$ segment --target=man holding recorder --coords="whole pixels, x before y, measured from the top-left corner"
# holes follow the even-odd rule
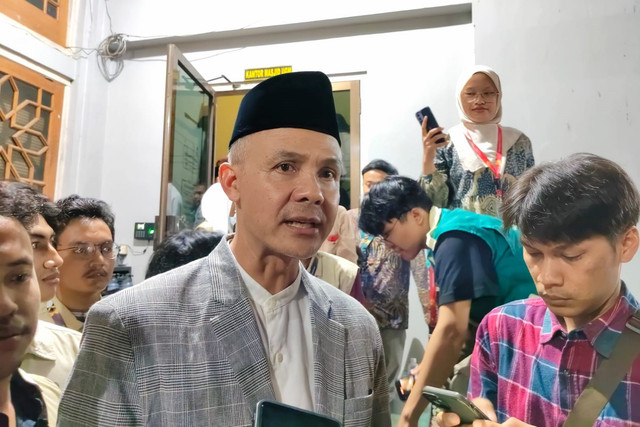
[[[540,297],[509,303],[490,312],[480,324],[471,363],[471,380],[468,396],[494,421],[474,421],[473,426],[510,425],[562,426],[571,417],[580,417],[570,425],[618,426],[640,424],[640,406],[631,403],[640,401],[640,358],[636,350],[622,347],[638,341],[638,303],[620,278],[621,265],[634,257],[639,245],[639,234],[636,225],[640,215],[640,194],[628,175],[615,163],[592,154],[576,154],[556,162],[539,165],[524,173],[509,190],[503,202],[502,210],[505,227],[515,225],[521,228],[524,258],[535,282]],[[623,381],[610,380],[612,393],[601,393],[601,405],[595,405],[581,395],[585,389],[602,391],[592,380],[613,366]],[[455,413],[443,413],[436,419],[441,426],[459,425],[460,420]],[[613,363],[624,353],[629,363]],[[589,420],[586,412],[594,412]]]

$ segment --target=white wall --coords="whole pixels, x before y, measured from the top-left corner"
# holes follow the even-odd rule
[[[503,123],[523,130],[532,140],[537,162],[556,159],[575,152],[591,152],[617,161],[640,185],[640,145],[637,141],[640,134],[640,0],[599,1],[595,0],[574,0],[559,2],[555,0],[474,0],[473,14],[477,62],[493,66],[501,76],[503,88]],[[634,260],[623,267],[623,278],[636,295],[640,295],[640,253]]]
[[[472,63],[472,29],[470,25],[444,28],[408,31],[381,35],[352,37],[311,42],[252,47],[228,52],[199,52],[186,55],[206,80],[224,74],[232,80],[243,80],[244,68],[291,64],[295,70],[321,70],[329,74],[358,71],[367,73],[356,77],[361,83],[362,112],[361,119],[362,158],[365,163],[374,157],[383,157],[396,164],[403,173],[417,177],[420,166],[413,152],[420,147],[419,127],[413,113],[429,102],[442,106],[438,112],[443,123],[452,122],[456,116],[453,95],[454,80],[461,68]],[[159,202],[165,67],[165,58],[126,61],[124,72],[109,85],[109,93],[102,112],[108,125],[104,131],[103,176],[102,198],[112,204],[117,213],[116,226],[118,243],[133,245],[132,230],[135,221],[153,221]],[[143,278],[148,260],[148,252],[143,256],[130,256],[127,262],[133,266],[134,283]],[[432,55],[442,59],[443,66],[431,66],[425,51],[428,44]],[[110,12],[115,21],[118,10]],[[133,247],[138,253],[142,247]]]

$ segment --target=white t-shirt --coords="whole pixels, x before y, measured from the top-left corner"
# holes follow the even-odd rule
[[[236,261],[237,266],[246,285],[264,346],[270,364],[272,381],[277,401],[297,407],[313,411],[314,362],[309,299],[301,283],[301,265],[297,277],[291,285],[275,295],[271,294],[250,276]]]
[[[231,200],[227,196],[220,183],[214,183],[203,195],[200,208],[201,208],[202,215],[209,225],[214,231],[219,231],[225,234],[231,231],[230,225],[234,224],[234,219],[229,217],[232,204]]]

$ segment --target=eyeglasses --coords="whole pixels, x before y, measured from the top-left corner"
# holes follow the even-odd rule
[[[499,92],[494,91],[486,91],[484,92],[464,92],[463,94],[463,98],[467,101],[472,101],[476,100],[478,96],[483,100],[486,101],[494,101]]]
[[[108,241],[99,244],[83,243],[85,242],[79,243],[77,245],[65,248],[57,248],[57,252],[69,250],[73,250],[73,254],[81,258],[88,259],[92,258],[97,251],[106,259],[115,259],[118,251],[118,246],[113,242]]]
[[[384,230],[381,236],[386,243],[392,243],[390,242],[389,241],[389,237],[390,238],[393,231],[398,222],[397,220],[396,220],[391,227],[391,228],[385,231]]]

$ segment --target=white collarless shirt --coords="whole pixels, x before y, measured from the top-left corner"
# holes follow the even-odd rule
[[[314,362],[309,300],[306,292],[301,283],[302,266],[299,266],[299,272],[294,282],[285,289],[273,295],[251,277],[236,261],[237,266],[245,283],[269,363],[272,382],[277,401],[297,407],[313,411]]]

